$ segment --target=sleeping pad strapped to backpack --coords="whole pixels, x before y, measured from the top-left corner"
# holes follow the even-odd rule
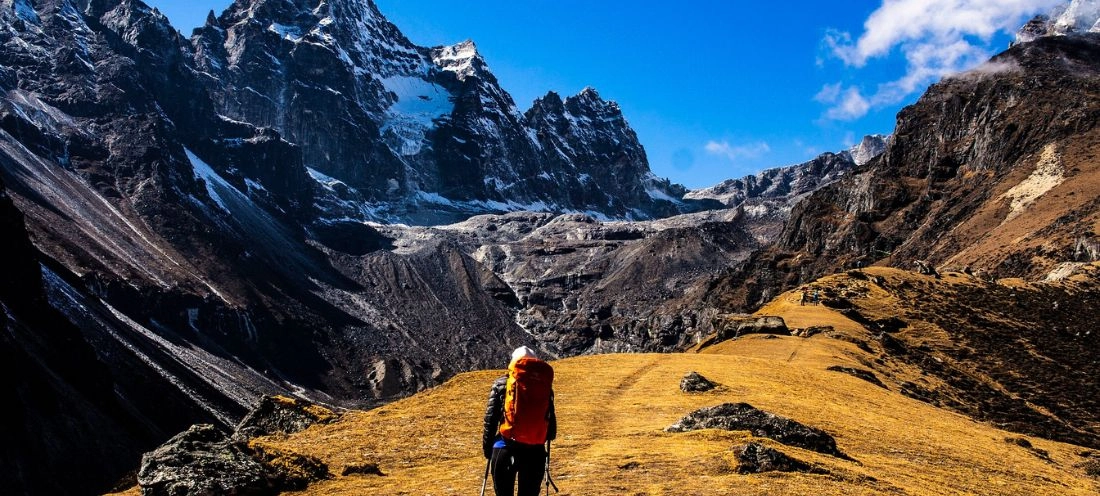
[[[525,357],[517,360],[510,366],[506,387],[503,421],[499,431],[503,438],[528,445],[541,445],[546,441],[549,424],[549,411],[552,392],[553,368],[547,363],[536,358]]]

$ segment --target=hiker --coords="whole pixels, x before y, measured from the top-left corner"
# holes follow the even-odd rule
[[[813,303],[815,306],[819,304],[820,298],[820,291],[818,290],[814,290],[813,295]]]
[[[495,494],[499,496],[538,496],[543,479],[544,470],[548,470],[546,445],[556,437],[556,419],[552,386],[553,370],[549,364],[537,358],[533,350],[522,345],[513,352],[507,375],[497,379],[491,388],[484,420],[483,441],[484,456],[489,460]],[[518,475],[518,493],[514,492]]]
[[[804,306],[806,302],[808,299],[808,290],[804,288],[803,288],[801,292],[800,301],[799,299],[800,306]]]

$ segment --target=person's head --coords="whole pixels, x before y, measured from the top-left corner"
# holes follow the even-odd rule
[[[538,358],[534,351],[526,346],[520,346],[513,351],[511,357],[509,365],[510,368],[517,361],[522,358]]]

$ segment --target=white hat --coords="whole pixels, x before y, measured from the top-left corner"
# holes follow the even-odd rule
[[[535,352],[529,348],[525,346],[521,346],[514,350],[511,356],[511,362],[515,363],[514,362],[521,358],[529,357],[532,358],[537,358]]]

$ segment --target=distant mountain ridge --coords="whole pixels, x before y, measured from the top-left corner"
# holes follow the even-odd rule
[[[768,169],[754,175],[738,179],[730,179],[711,187],[694,190],[688,193],[684,198],[717,200],[730,207],[735,207],[751,200],[794,200],[836,180],[856,166],[862,165],[884,152],[889,136],[881,135],[868,135],[850,149],[836,153],[825,153],[805,163],[783,167]]]

